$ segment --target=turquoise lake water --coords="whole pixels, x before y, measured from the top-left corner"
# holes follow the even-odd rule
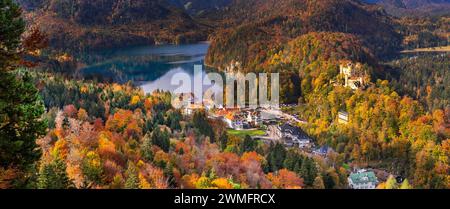
[[[131,81],[136,85],[142,87],[146,93],[150,93],[158,89],[172,92],[176,89],[179,89],[180,85],[171,85],[171,80],[174,75],[182,73],[189,75],[193,81],[195,77],[201,76],[205,77],[204,59],[210,44],[206,43],[201,43],[185,45],[174,45],[148,46],[124,48],[102,51],[86,54],[82,59],[86,65],[81,71],[84,77],[101,81],[124,83]],[[201,74],[194,75],[194,65],[202,65],[203,70]],[[184,88],[182,92],[194,92],[188,88]]]

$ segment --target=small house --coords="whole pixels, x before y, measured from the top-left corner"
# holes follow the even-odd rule
[[[190,104],[186,106],[185,106],[182,111],[182,114],[189,116],[189,115],[193,115],[196,111],[203,110],[204,108],[204,106],[196,104]]]
[[[355,173],[351,173],[349,177],[348,178],[349,187],[353,189],[374,189],[377,187],[378,181],[377,177],[373,171],[369,171],[362,169],[364,170],[360,170]]]
[[[288,124],[284,124],[280,126],[276,125],[272,125],[268,127],[268,130],[269,136],[277,140],[282,141],[285,146],[290,147],[306,148],[310,148],[312,145],[312,140],[301,128]]]
[[[233,112],[229,112],[224,118],[224,122],[227,124],[228,128],[234,129],[237,130],[243,130],[244,128],[244,121],[237,115]]]
[[[327,146],[323,146],[313,151],[313,154],[321,156],[327,156],[329,152],[330,150],[331,152],[331,148]]]
[[[340,111],[338,114],[338,123],[343,124],[348,124],[349,122],[349,113],[344,111]]]

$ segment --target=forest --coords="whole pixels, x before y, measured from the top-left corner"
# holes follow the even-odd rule
[[[206,40],[208,28],[196,21],[186,13],[179,9],[157,0],[126,1],[108,0],[99,1],[81,0],[45,0],[37,1],[21,0],[22,5],[28,5],[24,11],[26,20],[32,23],[27,27],[37,27],[48,34],[50,45],[53,50],[78,54],[85,51],[103,49],[118,47],[127,45],[160,44],[168,43],[173,44],[191,43]]]
[[[402,45],[404,49],[424,48],[444,46],[448,45],[448,31],[450,30],[449,26],[450,20],[448,16],[443,16],[439,17],[426,17],[420,18],[408,17],[404,17],[397,20],[398,24],[397,27],[397,31],[404,36]]]
[[[236,12],[227,12],[221,19],[226,22],[231,22],[232,26],[217,30],[212,40],[211,47],[206,58],[206,64],[223,69],[233,60],[241,63],[244,69],[255,70],[255,63],[262,63],[268,58],[267,54],[278,50],[290,41],[300,36],[313,32],[345,33],[357,36],[365,47],[369,48],[377,58],[385,58],[389,57],[398,50],[401,43],[401,35],[397,33],[394,22],[389,16],[378,10],[376,6],[363,5],[356,1],[321,0],[317,1],[303,0],[277,2],[279,1],[243,1],[235,6],[247,8],[249,10],[229,9]],[[244,14],[247,10],[256,11],[250,14]],[[244,46],[246,50],[241,50]]]
[[[170,188],[295,188],[314,187],[325,188],[321,174],[337,176],[339,172],[331,170],[331,165],[323,164],[323,171],[318,171],[314,160],[292,150],[287,150],[279,144],[274,145],[256,144],[252,139],[228,136],[222,121],[210,121],[204,112],[198,112],[188,119],[171,107],[170,94],[165,92],[156,92],[150,95],[144,95],[140,90],[129,85],[113,84],[109,85],[87,82],[67,82],[62,84],[53,76],[40,74],[30,76],[38,79],[34,81],[42,86],[41,94],[44,101],[57,101],[64,98],[68,101],[80,101],[75,103],[66,105],[63,101],[48,106],[54,107],[42,116],[48,123],[48,132],[36,141],[42,153],[37,170],[35,181],[27,182],[26,188],[60,189],[65,188],[111,188],[146,189],[155,188],[159,189]],[[330,188],[345,186],[345,173],[341,173],[341,179],[328,179]],[[15,186],[15,181],[8,186]],[[98,100],[88,100],[95,97]],[[299,176],[304,175],[304,179]]]
[[[407,57],[392,61],[387,65],[389,66],[388,71],[385,75],[387,79],[392,81],[392,86],[400,93],[404,95],[409,95],[415,99],[419,100],[423,104],[427,111],[432,111],[438,109],[447,109],[450,107],[449,98],[450,98],[448,86],[450,86],[450,77],[449,73],[450,65],[448,57],[446,55],[438,54],[433,54],[429,55],[421,55],[416,57],[410,58]],[[446,110],[447,114],[450,111]]]

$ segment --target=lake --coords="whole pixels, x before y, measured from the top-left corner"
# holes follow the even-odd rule
[[[190,76],[192,80],[201,76],[205,76],[204,59],[210,43],[202,42],[202,43],[183,45],[171,45],[149,46],[122,48],[117,49],[100,51],[86,54],[81,57],[86,66],[81,69],[82,74],[87,78],[102,81],[125,83],[131,81],[136,85],[141,87],[145,93],[150,93],[158,89],[173,92],[176,88],[180,94],[179,85],[171,85],[171,79],[175,74],[184,73]],[[203,65],[203,71],[194,76],[194,65]],[[186,93],[193,92],[191,88],[183,88],[181,91]],[[209,86],[204,86],[205,90]]]

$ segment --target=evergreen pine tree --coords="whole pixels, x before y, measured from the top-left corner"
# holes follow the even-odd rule
[[[193,118],[193,122],[194,126],[200,133],[201,134],[210,138],[211,142],[215,142],[214,141],[215,138],[213,129],[208,121],[206,113],[203,111],[197,111],[199,112],[195,112]]]
[[[0,105],[0,169],[15,169],[22,174],[15,179],[15,184],[11,187],[25,187],[22,183],[26,182],[31,173],[35,163],[40,157],[41,151],[36,144],[35,140],[45,134],[47,124],[41,117],[45,110],[42,102],[32,80],[27,73],[21,73],[16,71],[20,58],[21,36],[25,29],[25,24],[21,16],[21,9],[13,0],[0,0]]]
[[[59,158],[58,158],[49,164],[46,164],[42,166],[39,172],[38,181],[37,185],[39,189],[65,189],[69,188],[72,184],[70,180],[67,175],[65,162]]]
[[[286,156],[286,150],[282,144],[278,143],[274,144],[276,145],[271,144],[271,145],[269,148],[269,153],[267,156],[268,167],[268,172],[275,172],[283,168],[283,166]]]
[[[143,142],[141,146],[141,154],[144,159],[149,162],[153,161],[154,155],[152,149],[152,140],[149,133],[144,136]]]
[[[227,148],[228,142],[228,136],[225,132],[220,138],[220,146],[222,151],[223,151]]]
[[[175,178],[173,170],[173,166],[170,162],[166,167],[163,172],[164,172],[164,176],[166,176],[168,181],[169,186],[172,188],[176,188],[177,185],[176,184]]]
[[[139,180],[136,166],[133,163],[129,162],[128,164],[128,168],[126,172],[127,178],[125,184],[125,188],[128,189],[139,189]]]
[[[170,143],[169,134],[167,131],[161,132],[162,131],[158,128],[157,128],[153,131],[152,136],[152,144],[160,147],[163,151],[168,152],[170,148]]]
[[[248,152],[250,152],[255,151],[256,147],[256,144],[254,140],[248,135],[247,134],[243,141],[241,145],[241,150],[240,148],[241,153]]]

